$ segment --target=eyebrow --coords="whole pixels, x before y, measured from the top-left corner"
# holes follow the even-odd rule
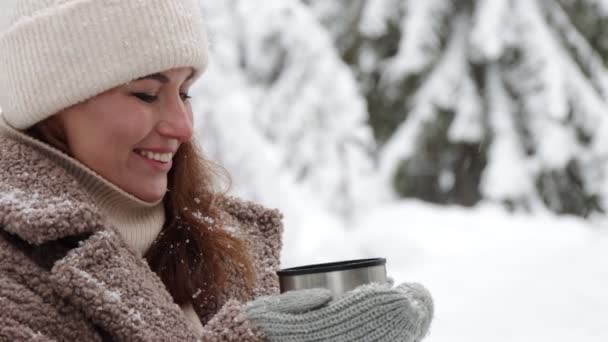
[[[166,84],[170,82],[170,79],[165,75],[161,73],[156,73],[154,74],[153,74],[138,78],[136,81],[147,79],[152,79],[160,82],[161,83]],[[192,71],[188,77],[186,78],[184,82],[190,80],[194,75],[194,70],[192,70]]]

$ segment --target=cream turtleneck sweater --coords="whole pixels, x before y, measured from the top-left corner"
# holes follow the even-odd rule
[[[0,111],[0,130],[18,140],[36,148],[63,167],[76,178],[80,185],[91,197],[109,224],[117,229],[124,241],[142,257],[160,232],[165,221],[165,212],[162,199],[155,202],[145,202],[119,188],[80,162],[55,148],[11,127],[4,119]],[[200,333],[202,329],[201,323],[191,304],[182,305],[182,309],[195,330]]]

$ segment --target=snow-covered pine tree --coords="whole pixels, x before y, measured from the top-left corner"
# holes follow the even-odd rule
[[[197,110],[204,113],[198,128],[208,153],[231,172],[236,192],[245,197],[276,205],[276,199],[304,192],[324,207],[335,213],[346,214],[369,199],[373,199],[380,189],[373,184],[377,177],[373,157],[377,154],[373,134],[367,123],[366,103],[349,68],[342,60],[326,30],[318,22],[311,11],[297,0],[277,0],[258,2],[246,0],[227,1],[201,1],[210,33],[210,69],[194,91],[198,99],[194,102]],[[299,205],[305,208],[312,201],[303,196]],[[297,191],[285,190],[296,187]]]
[[[386,182],[392,183],[397,194],[406,197],[412,196],[439,203],[475,204],[483,199],[503,202],[515,208],[542,209],[585,216],[608,210],[608,132],[607,117],[608,81],[606,63],[608,56],[608,2],[597,0],[346,0],[341,1],[301,0],[312,8],[334,37],[345,61],[350,65],[366,95],[371,121],[377,141],[381,144],[380,157],[381,172]]]

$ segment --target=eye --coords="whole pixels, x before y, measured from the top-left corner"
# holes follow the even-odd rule
[[[143,101],[147,103],[151,103],[157,100],[158,96],[148,94],[144,93],[133,93],[132,95]]]
[[[180,95],[182,99],[182,101],[188,101],[186,100],[191,99],[191,95],[190,97],[187,93],[180,93]]]

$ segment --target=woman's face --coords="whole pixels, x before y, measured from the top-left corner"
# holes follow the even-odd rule
[[[172,159],[181,144],[190,140],[193,134],[193,115],[187,93],[191,83],[192,68],[185,67],[171,70],[145,77],[107,91],[85,102],[76,105],[58,113],[56,118],[65,131],[68,147],[74,157],[120,188],[144,201],[153,202],[161,199],[167,190],[167,175],[172,166]]]

